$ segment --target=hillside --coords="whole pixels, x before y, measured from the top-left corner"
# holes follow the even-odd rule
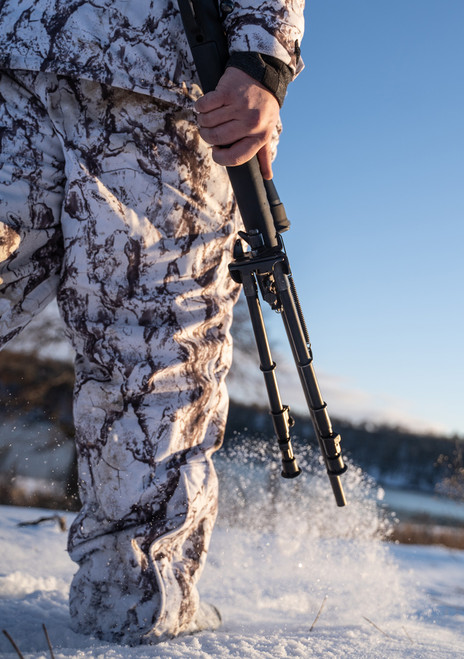
[[[345,458],[360,467],[374,478],[380,484],[392,487],[401,487],[424,492],[439,492],[445,495],[462,499],[464,494],[464,474],[462,458],[464,439],[456,436],[452,437],[421,433],[414,433],[405,429],[384,425],[376,426],[358,425],[339,419],[333,419],[334,430],[342,435],[342,451]],[[225,440],[225,448],[236,442],[257,442],[270,441],[274,447],[272,419],[266,410],[232,403],[230,410]],[[301,451],[305,452],[307,445],[318,451],[316,438],[309,417],[294,416],[295,422],[292,434],[295,438],[293,443],[295,452]]]

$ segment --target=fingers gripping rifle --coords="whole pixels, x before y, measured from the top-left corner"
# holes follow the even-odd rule
[[[227,169],[246,232],[240,231],[234,252],[234,260],[229,267],[232,278],[243,285],[270,404],[270,409],[282,457],[282,477],[293,478],[300,474],[290,441],[290,428],[294,425],[287,406],[282,404],[275,373],[276,366],[272,359],[258,296],[258,289],[263,298],[273,309],[281,314],[325,465],[338,507],[346,504],[340,477],[346,470],[340,450],[340,435],[333,432],[326,405],[322,398],[312,364],[313,358],[308,334],[280,233],[290,227],[273,182],[263,180],[256,156],[243,165]],[[223,27],[217,0],[177,0],[189,44],[204,93],[214,90],[225,69],[228,58],[227,41]],[[221,11],[224,16],[234,8],[232,0],[221,0]],[[244,252],[242,240],[249,246]]]

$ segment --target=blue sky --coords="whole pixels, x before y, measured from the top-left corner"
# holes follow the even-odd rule
[[[419,429],[427,428],[464,434],[464,313],[463,304],[464,268],[464,2],[460,0],[309,0],[306,12],[306,34],[301,51],[307,67],[290,88],[282,113],[284,130],[274,171],[275,181],[293,226],[284,239],[312,340],[316,370],[331,414],[356,419],[386,420]]]

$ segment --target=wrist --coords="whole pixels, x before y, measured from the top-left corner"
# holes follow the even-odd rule
[[[250,76],[266,88],[276,98],[281,108],[285,97],[287,87],[293,76],[289,67],[279,59],[272,56],[261,54],[257,52],[233,52],[230,57],[227,63],[227,67],[233,67],[241,70]]]

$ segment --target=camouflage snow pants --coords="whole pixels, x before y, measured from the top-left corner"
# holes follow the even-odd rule
[[[189,102],[183,107],[96,83],[49,74],[0,71],[0,335],[3,345],[23,328],[55,295],[76,353],[75,419],[82,509],[70,531],[69,552],[79,566],[71,587],[70,605],[74,629],[108,640],[138,644],[177,634],[187,629],[198,607],[197,581],[203,566],[216,513],[217,483],[210,456],[220,446],[228,403],[224,381],[231,360],[230,321],[237,290],[227,273],[238,218],[224,169],[213,163],[206,145],[200,141]]]

